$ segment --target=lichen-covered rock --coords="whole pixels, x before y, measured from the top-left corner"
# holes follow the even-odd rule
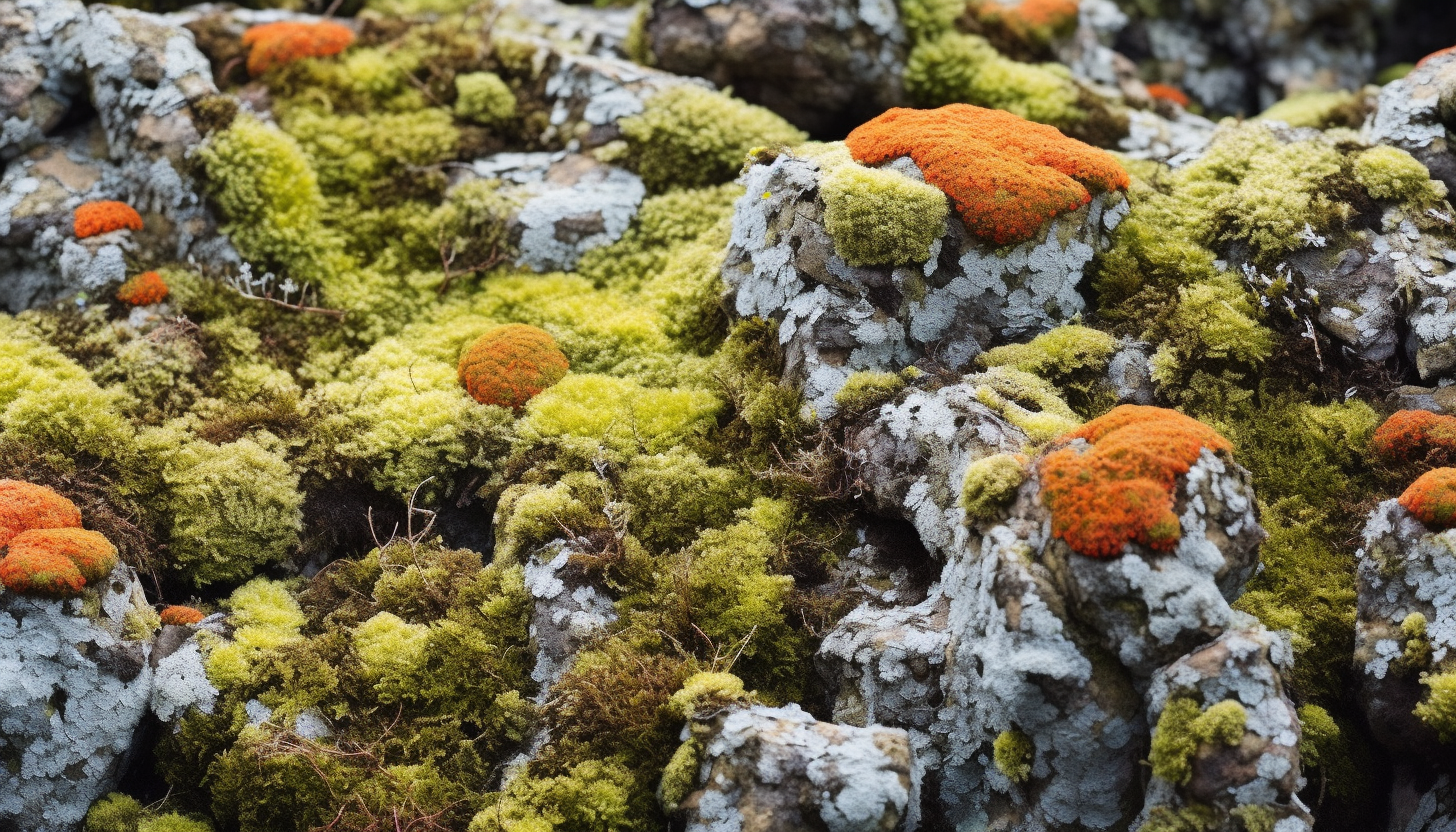
[[[1448,127],[1456,119],[1456,54],[1432,56],[1404,78],[1382,87],[1375,112],[1367,130],[1371,142],[1393,145],[1410,153],[1429,168],[1432,176],[1456,192],[1456,156],[1451,145]]]
[[[1456,827],[1456,789],[1453,785],[1449,774],[1444,773],[1439,775],[1432,786],[1423,791],[1413,784],[1403,783],[1398,785],[1392,798],[1392,817],[1388,827],[1389,832],[1444,832]]]
[[[1293,832],[1312,829],[1313,820],[1295,795],[1303,785],[1299,759],[1300,721],[1282,683],[1294,657],[1285,637],[1257,628],[1231,630],[1157,672],[1149,692],[1148,722],[1155,726],[1152,744],[1153,781],[1149,784],[1142,820],[1149,823],[1180,817],[1199,818],[1203,829],[1227,832],[1256,828]]]
[[[509,216],[506,233],[514,248],[518,264],[540,271],[571,270],[586,251],[616,242],[628,228],[646,194],[641,178],[631,172],[579,154],[537,152],[533,153],[505,153],[475,161],[466,182],[478,177],[503,182],[498,198],[514,207]]]
[[[758,706],[728,710],[693,731],[702,734],[703,754],[696,781],[699,787],[680,802],[679,809],[690,832],[769,832],[820,827],[833,832],[883,832],[894,829],[905,815],[911,797],[910,750],[904,731],[874,726],[865,728],[818,722],[796,705],[777,708]]]
[[[1179,112],[1176,118],[1168,118],[1148,110],[1131,110],[1129,114],[1129,134],[1118,143],[1118,148],[1132,158],[1157,160],[1176,167],[1199,156],[1212,141],[1216,125],[1207,119],[1185,111]]]
[[[549,689],[570,666],[576,654],[585,643],[602,633],[617,617],[611,599],[568,565],[574,551],[560,540],[534,551],[525,569],[525,585],[533,601],[529,634],[538,648],[531,678],[540,686],[539,701],[544,702],[549,695]]]
[[[158,16],[107,6],[88,8],[73,0],[9,0],[0,11],[7,15],[5,50],[19,77],[2,112],[7,127],[0,141],[0,155],[13,159],[0,183],[0,268],[15,276],[0,292],[0,303],[15,311],[126,278],[124,255],[138,252],[174,260],[194,256],[212,263],[237,260],[220,236],[185,160],[204,135],[193,106],[217,92],[206,58],[196,49],[191,33]],[[118,231],[77,241],[70,233],[68,218],[78,205],[93,199],[118,199],[157,221],[141,232]],[[87,103],[96,110],[95,120],[62,130],[66,113],[77,112]]]
[[[121,775],[142,717],[155,704],[160,717],[168,720],[192,706],[206,707],[214,694],[195,658],[196,642],[183,640],[181,649],[153,664],[153,642],[127,638],[129,619],[149,612],[139,583],[130,568],[118,565],[109,578],[89,588],[82,597],[60,600],[28,597],[12,592],[0,592],[0,761],[0,826],[44,832],[70,832],[78,827],[92,802],[114,788]]]
[[[783,377],[801,387],[808,403],[823,417],[835,413],[834,395],[854,371],[895,371],[922,361],[962,370],[986,347],[1038,334],[1082,311],[1085,304],[1077,288],[1084,269],[1126,212],[1127,202],[1120,192],[1098,193],[1083,205],[1047,221],[1030,239],[1000,247],[972,235],[954,212],[947,214],[941,231],[930,234],[924,254],[901,264],[851,265],[840,249],[852,226],[832,237],[823,185],[828,178],[856,163],[831,153],[781,153],[753,164],[741,179],[747,191],[735,208],[732,237],[722,271],[732,311],[742,317],[759,316],[777,323],[785,355]],[[926,178],[913,161],[903,157],[873,169],[883,176],[921,183]],[[907,234],[919,234],[919,218],[902,218]],[[846,199],[874,193],[863,187],[850,192]]]
[[[812,134],[840,133],[888,108],[906,103],[902,80],[907,39],[895,2],[888,0],[862,2],[810,0],[660,0],[653,4],[644,33],[657,67],[682,75],[706,78],[776,112]]]
[[[1355,661],[1360,680],[1360,698],[1373,733],[1380,743],[1403,757],[1434,758],[1441,756],[1438,726],[1425,721],[1415,712],[1429,691],[1422,683],[1423,674],[1439,675],[1456,667],[1456,553],[1456,530],[1436,531],[1425,526],[1394,499],[1376,506],[1365,526],[1362,547],[1358,553]]]

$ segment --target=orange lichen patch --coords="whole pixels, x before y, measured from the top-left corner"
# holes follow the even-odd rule
[[[1052,512],[1052,532],[1084,556],[1116,557],[1128,542],[1137,542],[1159,552],[1173,549],[1182,532],[1174,509],[1174,487],[1177,477],[1186,473],[1204,449],[1231,451],[1233,446],[1213,429],[1175,411],[1154,407],[1123,405],[1061,437],[1059,444],[1084,439],[1091,447],[1065,446],[1049,453],[1039,464],[1043,500]]]
[[[117,548],[103,535],[94,531],[77,528],[59,528],[28,531],[16,536],[9,544],[10,555],[28,551],[43,551],[56,554],[71,560],[87,583],[99,581],[109,576],[117,563]]]
[[[1435,59],[1445,55],[1456,54],[1456,46],[1451,46],[1432,53],[1424,57],[1416,63],[1416,67],[1418,68]]]
[[[1045,26],[1056,27],[1076,19],[1079,11],[1079,0],[1023,0],[1018,4],[1005,4],[997,2],[987,2],[980,5],[979,13],[986,15],[995,14],[1017,19],[1031,26],[1041,27]]]
[[[149,271],[134,276],[123,283],[116,296],[119,301],[134,306],[145,306],[161,302],[169,293],[169,288],[162,277],[156,271]]]
[[[205,617],[202,612],[192,607],[176,605],[164,607],[160,614],[161,624],[180,626],[193,625],[202,621]]]
[[[125,203],[114,201],[93,201],[78,206],[74,215],[74,233],[77,238],[86,238],[121,229],[139,230],[143,229],[143,221],[137,211]]]
[[[1426,410],[1402,410],[1391,415],[1372,435],[1371,450],[1389,464],[1405,464],[1427,462],[1433,465],[1444,465],[1456,462],[1456,417],[1436,414]]]
[[[256,77],[275,67],[306,58],[334,56],[346,49],[355,39],[354,32],[346,26],[328,21],[314,23],[284,21],[252,26],[242,36],[242,44],[252,47],[247,62],[249,73]]]
[[[78,595],[85,586],[85,578],[74,562],[61,554],[41,548],[27,548],[20,550],[13,546],[0,564],[0,581],[8,590],[22,594],[55,597],[72,597]]]
[[[932,110],[893,108],[851,132],[845,142],[856,161],[871,166],[903,156],[912,157],[929,182],[948,194],[970,232],[1003,245],[1030,239],[1048,219],[1088,204],[1092,193],[1127,188],[1130,177],[1111,154],[1062,135],[1056,128],[1028,121],[1009,113],[959,103]]]
[[[74,503],[47,487],[16,480],[0,480],[0,547],[7,546],[16,535],[35,529],[76,528],[81,527],[81,513]]]
[[[458,378],[469,394],[479,403],[519,409],[531,398],[564,377],[569,369],[569,362],[550,334],[538,328],[523,324],[509,324],[491,330],[481,336],[462,353],[458,367]]]
[[[1176,87],[1160,83],[1151,83],[1146,85],[1147,92],[1152,98],[1171,102],[1185,108],[1192,102],[1188,95]]]
[[[1426,472],[1411,484],[1399,498],[1399,503],[1424,524],[1433,528],[1446,529],[1456,525],[1456,468],[1438,468]]]

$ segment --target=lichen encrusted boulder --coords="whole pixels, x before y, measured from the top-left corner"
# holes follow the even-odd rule
[[[1127,175],[1111,156],[1049,128],[1000,112],[960,104],[929,111],[895,109],[856,129],[845,142],[761,155],[742,177],[746,192],[735,207],[732,238],[722,271],[731,310],[740,317],[759,316],[778,324],[786,379],[802,387],[808,404],[824,417],[836,411],[834,396],[854,370],[896,371],[919,362],[963,370],[984,348],[1040,333],[1080,312],[1086,306],[1077,288],[1083,271],[1125,212]]]
[[[1447,128],[1456,109],[1456,53],[1431,55],[1405,77],[1388,84],[1381,89],[1376,110],[1366,131],[1371,141],[1397,147],[1410,153],[1429,168],[1433,177],[1456,190],[1456,158]]]

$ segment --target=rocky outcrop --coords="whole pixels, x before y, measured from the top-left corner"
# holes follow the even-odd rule
[[[644,33],[657,67],[681,75],[706,78],[720,86],[731,86],[737,95],[774,111],[796,125],[816,135],[840,134],[893,106],[907,103],[901,79],[908,42],[894,1],[882,0],[660,0],[652,5]]]
[[[150,615],[134,572],[119,565],[109,578],[72,600],[49,600],[0,591],[0,761],[0,827],[47,832],[70,832],[78,827],[92,802],[114,788],[128,759],[139,724],[149,708],[166,721],[193,706],[209,710],[217,693],[202,673],[200,654],[189,628],[168,627],[156,642],[129,631],[130,618]]]
[[[0,291],[0,304],[15,312],[125,277],[124,255],[133,251],[164,259],[234,262],[237,256],[220,236],[184,159],[206,132],[196,109],[217,92],[206,58],[195,48],[192,33],[158,16],[108,6],[86,7],[74,0],[7,0],[0,8],[6,22],[2,62],[6,67],[6,94],[0,102],[0,156],[13,160],[0,180],[0,269],[9,275]],[[120,200],[140,211],[147,228],[78,240],[69,231],[75,207],[90,200]],[[72,126],[68,117],[90,105],[96,117]]]
[[[905,813],[911,797],[910,753],[905,732],[881,727],[857,728],[816,721],[795,704],[779,708],[756,706],[731,710],[694,729],[704,746],[697,782],[703,785],[678,804],[689,831],[730,830],[741,832],[819,828],[835,832],[887,832],[894,829]]]
[[[784,153],[752,165],[741,179],[747,190],[735,208],[732,236],[723,270],[730,308],[740,317],[760,316],[776,323],[785,355],[783,377],[802,389],[806,400],[821,417],[835,413],[834,395],[854,371],[895,371],[924,360],[955,370],[965,370],[986,347],[1036,335],[1082,311],[1086,305],[1077,288],[1084,269],[1128,210],[1121,192],[1097,194],[1085,206],[1051,219],[1029,240],[1000,248],[971,234],[953,212],[931,245],[928,259],[900,266],[851,266],[838,251],[826,228],[820,162]],[[879,168],[921,183],[924,174],[906,157]]]
[[[1456,55],[1434,55],[1402,79],[1392,82],[1381,89],[1376,110],[1366,131],[1371,142],[1393,145],[1409,152],[1429,168],[1433,178],[1443,181],[1452,192],[1456,192],[1456,156],[1450,142],[1448,127],[1456,122]]]

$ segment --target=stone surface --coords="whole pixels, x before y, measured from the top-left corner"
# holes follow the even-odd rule
[[[824,226],[824,202],[818,190],[821,169],[814,161],[786,153],[752,165],[741,179],[747,190],[735,207],[732,236],[723,269],[729,308],[740,317],[758,316],[777,324],[785,356],[783,377],[803,390],[807,403],[823,418],[835,413],[834,395],[853,371],[896,371],[924,360],[951,370],[965,370],[985,348],[1038,335],[1086,308],[1077,288],[1086,266],[1128,210],[1122,193],[1097,195],[1084,208],[1050,219],[1030,241],[999,248],[973,237],[952,213],[927,262],[896,267],[853,267],[838,254]],[[896,161],[885,168],[919,179],[915,164]]]
[[[1436,733],[1411,712],[1427,691],[1418,678],[1423,671],[1456,666],[1456,555],[1456,530],[1433,533],[1394,500],[1387,500],[1372,512],[1363,531],[1363,545],[1357,553],[1357,611],[1354,659],[1360,682],[1360,698],[1375,739],[1402,758],[1438,758],[1442,755]],[[1401,625],[1414,613],[1425,617],[1424,637],[1429,643],[1429,659],[1405,655],[1409,640]]]
[[[1443,181],[1451,192],[1456,193],[1456,155],[1452,149],[1448,127],[1456,121],[1456,55],[1444,55],[1432,59],[1403,78],[1386,85],[1380,91],[1376,110],[1365,131],[1372,142],[1393,145],[1409,152],[1429,167],[1433,178]]]
[[[556,541],[534,552],[525,568],[525,584],[534,602],[529,632],[538,649],[531,678],[540,686],[539,701],[544,703],[549,696],[549,689],[570,666],[580,648],[590,639],[602,633],[617,617],[612,600],[569,567],[569,561],[573,552],[563,541]]]
[[[644,30],[657,67],[682,75],[706,78],[720,86],[731,86],[737,96],[769,108],[814,135],[841,135],[884,110],[907,103],[901,79],[908,40],[892,0],[656,0]]]
[[[706,730],[705,750],[697,780],[702,786],[679,804],[689,832],[770,832],[774,830],[824,829],[830,832],[888,832],[896,828],[910,801],[910,751],[905,732],[876,726],[860,728],[816,721],[795,704],[777,708],[758,706],[733,710],[715,717]]]
[[[1224,701],[1238,702],[1246,714],[1245,727],[1237,743],[1201,743],[1191,758],[1191,777],[1186,784],[1168,783],[1155,775],[1148,787],[1143,819],[1160,809],[1176,810],[1194,804],[1213,810],[1213,822],[1206,828],[1220,832],[1239,832],[1249,827],[1234,813],[1242,807],[1263,807],[1279,832],[1295,832],[1312,829],[1313,820],[1295,795],[1302,786],[1298,746],[1301,730],[1295,707],[1284,691],[1282,678],[1292,665],[1293,654],[1285,635],[1269,633],[1255,623],[1252,629],[1231,630],[1156,673],[1149,694],[1148,724],[1156,725],[1167,703],[1176,696],[1192,699],[1203,709]]]
[[[122,635],[127,614],[147,605],[139,583],[131,569],[119,565],[109,578],[74,600],[46,600],[0,591],[0,762],[0,828],[24,829],[30,832],[70,832],[78,827],[91,803],[115,787],[128,758],[138,726],[150,706],[166,721],[192,706],[210,708],[216,692],[201,673],[195,640],[183,640],[177,650],[157,661],[153,641],[128,641]]]

